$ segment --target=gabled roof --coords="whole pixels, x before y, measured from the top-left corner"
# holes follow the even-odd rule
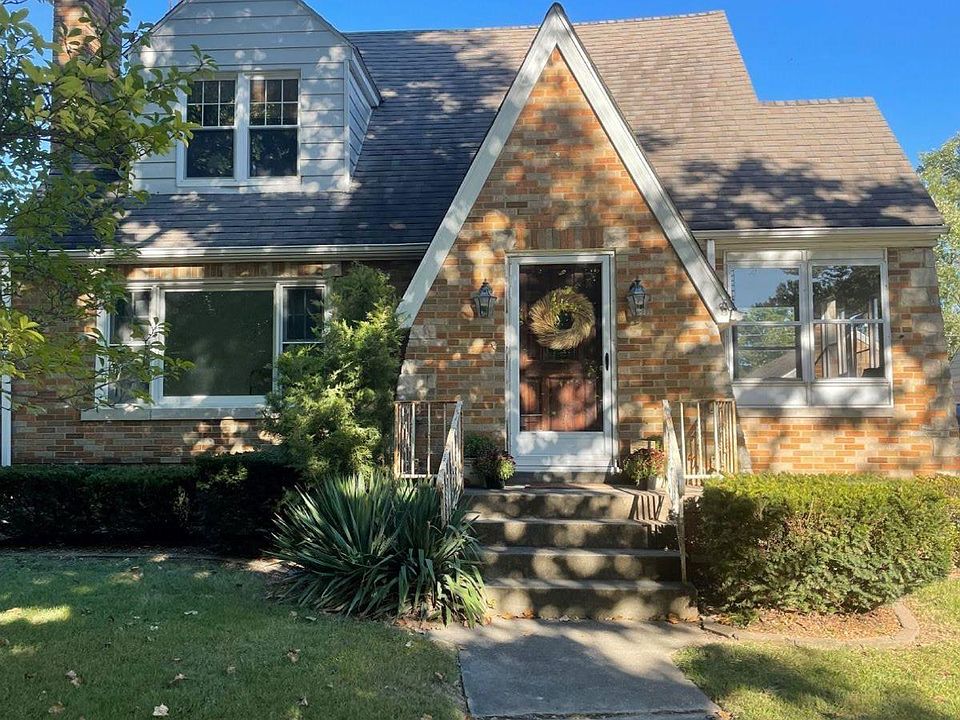
[[[559,4],[553,4],[532,42],[523,62],[431,243],[400,305],[399,312],[407,323],[412,323],[439,272],[532,92],[553,52],[559,50],[627,170],[654,214],[715,321],[724,323],[729,321],[733,303],[723,285],[709,264],[653,169]]]
[[[943,222],[874,102],[868,98],[770,104],[757,98],[724,13],[715,13],[573,25],[579,37],[637,139],[689,226],[696,232],[750,228],[929,227]],[[239,244],[280,246],[342,243],[428,243],[438,229],[537,31],[535,27],[464,30],[345,33],[361,54],[384,99],[372,115],[351,191],[311,195],[201,195],[154,197],[147,206],[135,209],[122,229],[126,241],[143,246],[160,241],[175,244],[185,237],[197,248]],[[289,229],[281,223],[288,216],[296,220]]]

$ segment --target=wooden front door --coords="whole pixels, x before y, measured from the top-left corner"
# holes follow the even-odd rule
[[[612,466],[612,390],[609,284],[611,257],[604,255],[523,257],[511,258],[511,288],[508,338],[511,360],[508,392],[510,403],[511,449],[521,469],[605,469]]]

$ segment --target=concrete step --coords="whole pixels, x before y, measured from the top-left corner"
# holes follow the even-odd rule
[[[665,618],[672,615],[686,621],[697,620],[696,591],[692,586],[676,582],[632,581],[534,580],[523,580],[502,578],[488,581],[485,585],[486,597],[493,607],[494,614],[506,616],[528,616],[546,618],[577,618],[647,620]]]
[[[617,475],[613,472],[598,470],[543,470],[541,471],[518,471],[511,480],[511,484],[614,484],[619,482]]]
[[[662,494],[629,488],[593,487],[579,486],[567,488],[558,487],[534,488],[527,486],[509,486],[503,490],[467,490],[465,497],[470,509],[484,516],[560,518],[595,519],[657,519],[664,498]]]
[[[647,520],[593,519],[589,520],[528,517],[515,518],[491,515],[479,517],[473,524],[482,545],[493,545],[547,547],[557,548],[652,549],[676,549],[676,528],[670,524]]]
[[[483,548],[484,577],[491,580],[500,578],[554,580],[639,580],[678,581],[680,577],[680,557],[678,551],[655,549],[594,549],[572,548],[543,548],[520,546],[488,546]]]

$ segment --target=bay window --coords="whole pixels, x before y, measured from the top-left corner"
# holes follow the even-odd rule
[[[192,139],[178,151],[178,181],[190,185],[226,185],[246,183],[281,182],[297,178],[299,171],[300,82],[295,75],[239,73],[191,83],[185,102],[185,118],[200,126],[194,130]]]
[[[887,340],[889,332],[886,307],[886,268],[882,253],[866,252],[840,255],[809,251],[728,253],[726,259],[728,288],[742,317],[730,329],[729,355],[735,391],[742,405],[775,407],[830,406],[857,407],[890,405],[892,399]]]
[[[323,287],[313,282],[282,281],[263,283],[200,283],[180,282],[132,287],[128,294],[129,300],[118,304],[116,311],[101,318],[101,328],[107,343],[135,346],[142,335],[131,328],[154,317],[162,324],[165,357],[188,361],[190,366],[175,377],[164,377],[155,379],[149,389],[153,410],[201,408],[255,408],[261,406],[265,395],[274,388],[274,365],[277,354],[297,346],[317,342],[323,321]],[[120,379],[105,392],[111,404],[130,404],[135,399]]]

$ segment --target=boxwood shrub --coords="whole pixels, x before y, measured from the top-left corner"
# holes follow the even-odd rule
[[[28,544],[155,541],[176,544],[187,540],[196,470],[189,466],[18,465],[0,469],[0,541]]]
[[[285,453],[279,448],[239,454],[200,455],[196,460],[197,478],[196,515],[199,532],[204,543],[225,551],[241,553],[257,553],[264,548],[272,530],[274,517],[286,492],[293,489],[301,479],[301,473],[288,463]]]
[[[805,612],[855,612],[871,610],[949,572],[956,538],[944,493],[934,485],[914,480],[897,481],[868,476],[812,476],[782,474],[741,476],[708,482],[700,499],[688,502],[687,533],[694,580],[707,604],[725,611],[749,614],[762,607]]]

